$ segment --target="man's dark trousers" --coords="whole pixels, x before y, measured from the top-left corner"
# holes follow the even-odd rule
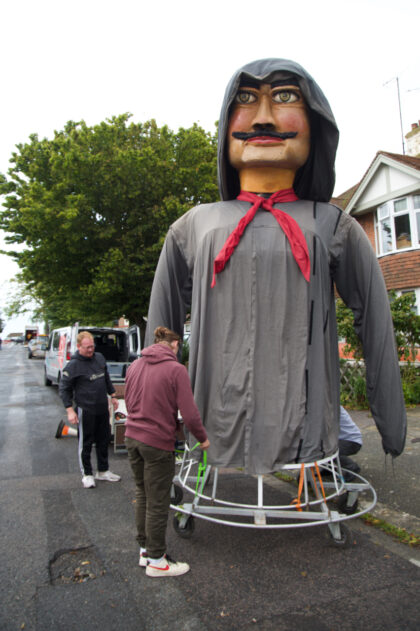
[[[166,531],[170,502],[170,492],[175,471],[175,458],[174,453],[153,447],[131,438],[126,438],[125,442],[127,447],[129,460],[134,476],[136,487],[136,495],[135,514],[137,530],[137,539],[139,546],[146,549],[148,557],[155,559],[161,558],[166,553]]]
[[[91,460],[91,451],[94,443],[96,447],[97,465],[98,471],[103,472],[108,471],[108,447],[110,440],[110,433],[109,412],[99,413],[94,413],[78,408],[77,412],[79,420],[79,459],[81,470],[83,475],[93,475]]]

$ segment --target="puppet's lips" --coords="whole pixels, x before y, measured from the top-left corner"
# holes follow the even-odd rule
[[[246,140],[247,143],[260,144],[266,145],[267,144],[278,144],[284,142],[285,139],[277,137],[267,136],[258,136]]]

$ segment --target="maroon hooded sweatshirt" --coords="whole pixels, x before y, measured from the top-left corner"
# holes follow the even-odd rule
[[[188,373],[184,365],[179,363],[174,352],[164,344],[155,344],[144,349],[141,358],[133,362],[127,371],[125,393],[125,401],[128,414],[127,418],[125,435],[153,447],[168,451],[174,451],[175,436],[178,423],[178,410],[180,411],[184,424],[201,444],[208,438],[201,420],[200,414],[194,400]]]

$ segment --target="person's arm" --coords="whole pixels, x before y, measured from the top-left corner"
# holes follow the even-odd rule
[[[67,419],[70,424],[76,424],[79,422],[78,417],[73,407],[73,396],[75,379],[74,377],[71,363],[69,362],[64,369],[59,384],[59,394],[63,402],[67,415]]]
[[[105,380],[107,392],[111,397],[111,399],[114,411],[118,410],[119,403],[118,399],[116,395],[115,389],[110,377],[105,358],[104,359],[104,366]]]
[[[199,411],[194,399],[189,378],[188,373],[185,367],[180,365],[176,377],[177,399],[177,405],[182,417],[184,424],[200,443],[200,448],[204,450],[208,449],[210,445]]]
[[[362,343],[366,367],[366,378],[367,394],[374,419],[381,436],[384,451],[394,456],[400,455],[404,449],[406,433],[406,414],[393,326],[388,297],[383,276],[374,251],[364,231],[355,220],[345,217],[341,246],[334,277],[338,291],[347,306],[354,312],[354,328]]]
[[[67,415],[67,419],[70,424],[78,424],[79,422],[79,420],[77,414],[73,408],[74,407],[68,407],[70,408],[66,408]]]

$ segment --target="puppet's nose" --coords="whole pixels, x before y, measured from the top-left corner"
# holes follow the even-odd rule
[[[260,100],[259,105],[252,124],[257,127],[262,126],[275,126],[275,121],[272,109],[272,100],[270,96],[264,95]]]

